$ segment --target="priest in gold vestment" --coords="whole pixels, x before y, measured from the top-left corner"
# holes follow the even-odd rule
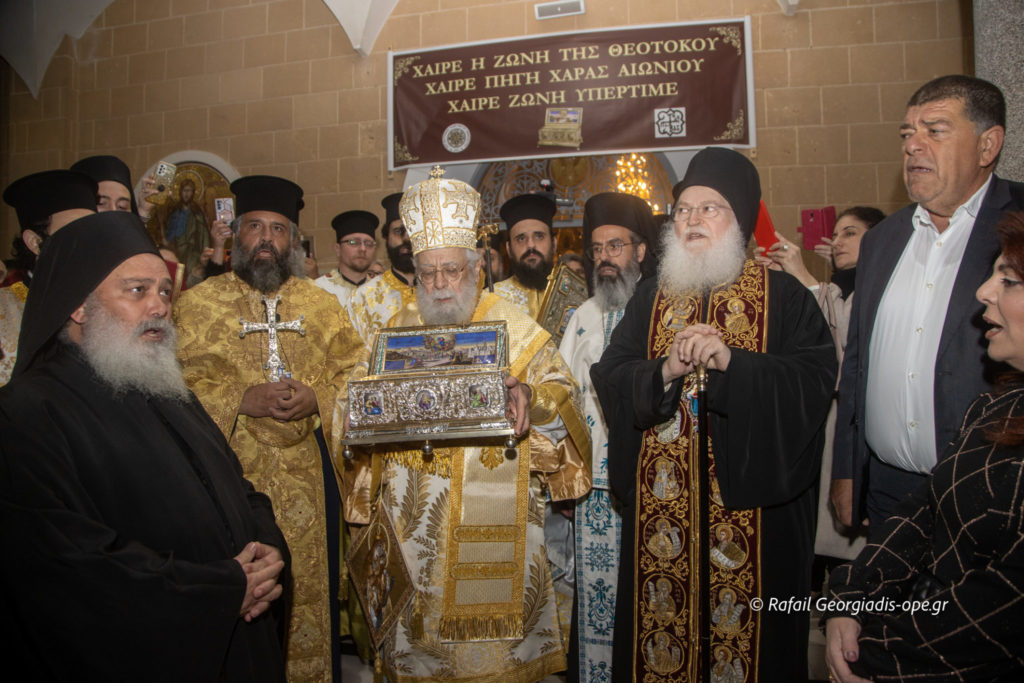
[[[506,248],[511,262],[512,276],[494,284],[494,291],[536,320],[540,314],[540,307],[554,263],[554,256],[557,245],[554,233],[553,220],[558,208],[555,202],[548,194],[523,194],[510,198],[498,209],[508,231],[508,242]]]
[[[303,272],[301,251],[293,249],[302,189],[284,179],[251,175],[233,182],[239,216],[233,224],[235,243],[234,271],[212,278],[183,293],[174,310],[180,339],[179,351],[186,382],[227,437],[251,482],[270,497],[291,551],[292,599],[286,658],[288,681],[328,681],[340,674],[338,642],[345,625],[335,601],[341,580],[340,513],[337,483],[323,435],[330,435],[335,401],[361,345],[336,297],[295,274]]]
[[[425,457],[417,445],[377,445],[371,453],[357,451],[344,468],[342,492],[347,520],[367,524],[373,515],[387,515],[399,540],[399,551],[413,581],[414,595],[382,642],[383,671],[391,683],[414,681],[537,681],[566,667],[566,654],[544,544],[544,502],[547,495],[556,500],[571,500],[586,494],[591,484],[589,436],[581,417],[577,386],[547,332],[501,297],[479,293],[480,256],[475,249],[479,195],[467,184],[438,177],[436,170],[430,179],[407,190],[400,208],[412,236],[418,282],[416,307],[403,309],[385,324],[389,327],[502,320],[507,324],[510,373],[507,383],[512,419],[520,436],[515,457],[508,458],[501,438],[462,439],[457,442],[435,442],[433,457]],[[347,411],[344,400],[338,410]]]

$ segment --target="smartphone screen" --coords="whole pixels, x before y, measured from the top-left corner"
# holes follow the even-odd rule
[[[234,211],[233,198],[216,198],[214,201],[217,220],[223,221],[229,223],[234,219]]]

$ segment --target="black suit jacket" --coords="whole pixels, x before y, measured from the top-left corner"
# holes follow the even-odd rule
[[[939,451],[954,439],[968,405],[977,395],[989,390],[1000,366],[988,360],[983,334],[982,306],[975,298],[976,290],[988,277],[999,250],[999,242],[993,228],[1005,211],[1024,208],[1024,185],[993,177],[971,232],[952,290],[936,359],[934,386],[935,441]],[[833,455],[832,479],[853,478],[854,520],[864,519],[869,451],[865,436],[864,421],[870,343],[879,303],[913,231],[911,220],[918,204],[912,204],[886,218],[863,237],[857,267],[854,299],[839,388],[838,412]]]

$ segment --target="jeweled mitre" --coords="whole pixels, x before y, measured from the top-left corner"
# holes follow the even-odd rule
[[[400,213],[410,238],[414,255],[427,250],[451,247],[462,247],[475,250],[477,239],[477,222],[481,208],[480,194],[471,186],[459,180],[443,178],[444,171],[436,165],[430,173],[430,178],[408,188],[402,196],[399,206]]]

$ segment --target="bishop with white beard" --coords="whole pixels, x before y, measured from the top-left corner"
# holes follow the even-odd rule
[[[726,673],[753,682],[806,680],[808,617],[803,612],[757,611],[757,600],[809,595],[819,469],[825,420],[837,371],[830,331],[812,295],[794,278],[745,260],[745,246],[753,231],[760,203],[760,179],[751,161],[731,149],[707,148],[697,154],[676,189],[672,230],[666,232],[658,277],[640,283],[592,376],[602,405],[615,407],[609,414],[609,477],[613,493],[623,504],[623,535],[616,607],[613,680],[702,681],[699,625],[724,594],[734,595],[740,622],[726,629],[711,623],[709,649],[713,679]],[[711,471],[699,471],[697,421],[700,409],[708,410]],[[702,365],[708,369],[707,406],[697,406],[696,369]],[[705,605],[697,599],[700,574],[708,572],[711,592]],[[700,528],[698,489],[708,507],[709,527]],[[700,556],[700,536],[711,538],[708,557]]]
[[[566,656],[544,544],[544,491],[555,501],[578,499],[590,489],[590,441],[579,407],[578,389],[549,334],[513,304],[494,293],[481,293],[478,285],[481,261],[475,248],[481,196],[461,181],[442,178],[437,168],[431,178],[407,189],[399,207],[411,238],[416,270],[416,306],[406,306],[384,324],[387,328],[428,325],[463,325],[470,322],[505,321],[510,375],[506,378],[512,423],[519,438],[515,457],[507,457],[502,438],[469,438],[436,443],[432,455],[425,455],[416,444],[378,444],[371,454],[358,452],[344,470],[342,491],[347,521],[366,524],[373,514],[387,515],[394,527],[399,547],[388,547],[388,566],[403,561],[412,577],[415,593],[395,624],[386,631],[380,651],[384,675],[394,682],[453,680],[464,682],[539,680],[566,667]],[[347,414],[345,401],[338,408]]]

